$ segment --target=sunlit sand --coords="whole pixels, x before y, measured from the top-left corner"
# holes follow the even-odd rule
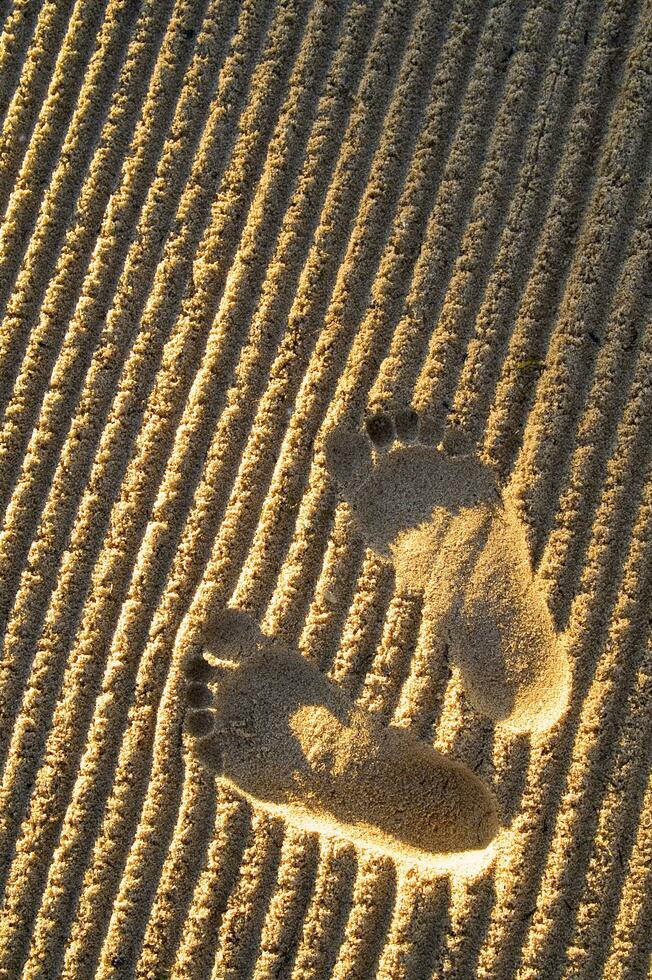
[[[650,974],[652,833],[650,588],[652,504],[652,331],[650,327],[652,19],[644,0],[287,0],[6,0],[0,10],[0,980],[434,980],[643,980]],[[227,610],[247,625],[240,633],[212,631]]]

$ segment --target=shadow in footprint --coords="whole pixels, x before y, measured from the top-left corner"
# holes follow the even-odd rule
[[[421,592],[424,597],[424,616],[431,630],[447,644],[450,656],[462,672],[466,692],[475,709],[518,732],[547,730],[566,708],[570,678],[565,638],[556,631],[552,617],[531,566],[524,529],[500,491],[488,466],[472,455],[450,456],[439,448],[421,443],[418,415],[410,409],[393,418],[379,414],[368,420],[366,433],[337,427],[329,433],[325,445],[327,467],[341,490],[368,545],[393,564],[398,592]]]
[[[495,800],[481,780],[462,764],[454,762],[402,729],[384,726],[352,703],[340,689],[297,652],[264,635],[250,617],[240,611],[224,609],[204,627],[204,646],[186,662],[187,704],[186,727],[199,760],[246,796],[299,826],[348,839],[358,845],[391,855],[395,860],[469,873],[492,858],[492,844],[499,826]]]

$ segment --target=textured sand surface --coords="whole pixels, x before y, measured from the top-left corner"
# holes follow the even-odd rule
[[[4,639],[0,661],[0,880],[0,978],[213,978],[217,980],[489,978],[634,980],[649,976],[652,938],[652,324],[652,3],[639,0],[0,0],[0,305],[0,623]],[[393,722],[468,768],[489,786],[512,833],[491,867],[472,877],[428,874],[343,839],[318,835],[246,802],[194,757],[183,734],[183,666],[209,611],[226,604],[244,609],[382,723]],[[536,739],[494,724],[473,709],[442,642],[422,627],[421,600],[396,590],[392,569],[367,547],[325,464],[325,436],[340,421],[355,429],[369,413],[404,409],[417,408],[434,442],[482,457],[517,512],[556,627],[568,636],[572,678],[569,711]]]

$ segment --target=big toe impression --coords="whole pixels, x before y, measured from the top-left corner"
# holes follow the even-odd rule
[[[213,625],[207,656],[192,654],[185,664],[186,729],[193,738],[192,747],[203,763],[249,798],[297,824],[338,836],[405,861],[432,868],[449,867],[445,860],[466,858],[467,852],[486,852],[499,827],[494,797],[475,774],[404,731],[382,725],[356,705],[300,653],[262,635],[250,618],[227,610]],[[246,648],[252,636],[264,636],[257,651]],[[235,663],[236,656],[249,658]]]
[[[371,467],[371,447],[368,439],[363,433],[352,431],[343,425],[339,425],[328,433],[325,442],[326,465],[331,475],[346,493],[351,493],[364,481],[369,474]]]
[[[214,611],[207,616],[202,626],[202,635],[207,652],[221,659],[238,664],[246,660],[265,643],[265,638],[254,619],[247,613],[241,610],[223,607]]]

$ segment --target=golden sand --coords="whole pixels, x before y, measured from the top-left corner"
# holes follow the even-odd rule
[[[0,880],[0,978],[281,980],[450,980],[636,980],[649,976],[652,941],[652,332],[649,321],[652,250],[652,5],[644,0],[7,0],[0,4],[0,408],[0,628]],[[211,631],[227,606],[246,613],[245,643]],[[332,433],[347,431],[350,450],[333,452]]]

